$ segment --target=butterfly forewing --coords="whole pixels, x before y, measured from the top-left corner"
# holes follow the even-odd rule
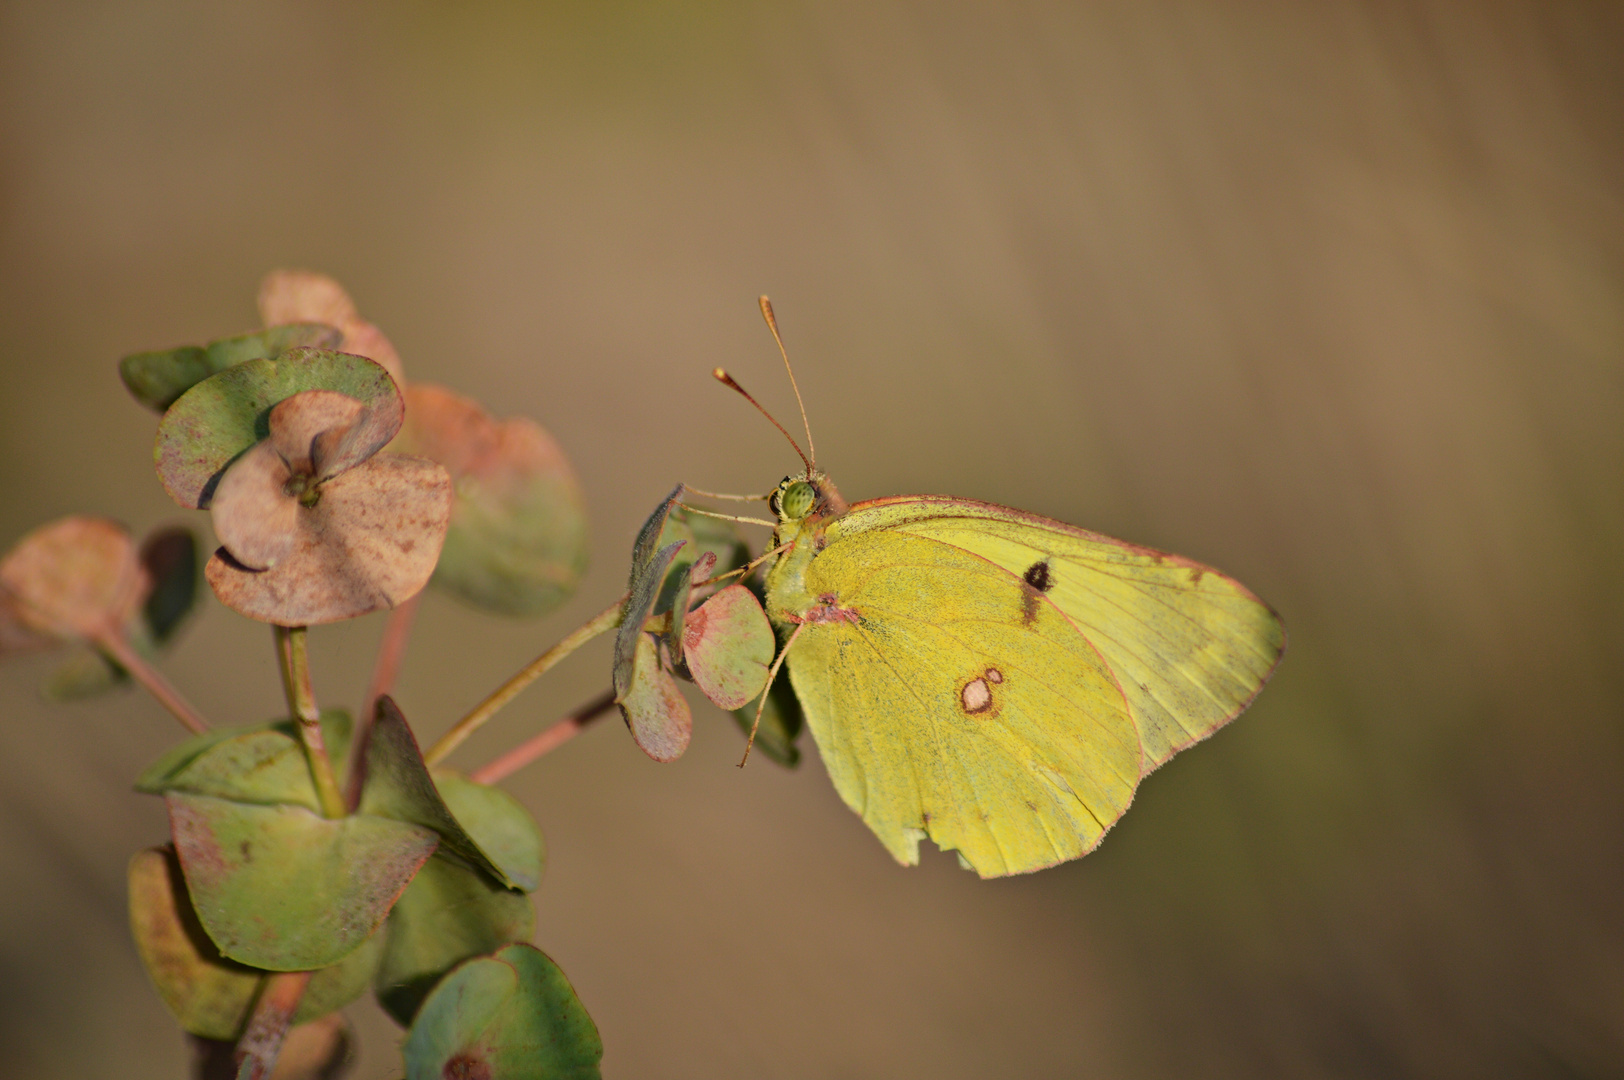
[[[1057,608],[1000,567],[958,546],[887,529],[839,538],[831,528],[829,545],[807,568],[806,585],[815,594],[833,595],[842,614],[808,625],[787,659],[791,677],[836,788],[902,863],[916,863],[918,841],[923,835],[959,853],[982,877],[1030,871],[1087,853],[1127,808],[1141,772],[1140,739],[1120,689],[1101,655]]]
[[[1143,548],[1020,511],[964,499],[901,496],[858,504],[827,530],[831,545],[845,536],[906,534],[958,548],[997,564],[1034,596],[1041,596],[1060,610],[1102,654],[1121,687],[1142,739],[1147,773],[1181,749],[1205,737],[1243,711],[1268,679],[1284,648],[1284,630],[1276,614],[1238,582],[1191,560]]]

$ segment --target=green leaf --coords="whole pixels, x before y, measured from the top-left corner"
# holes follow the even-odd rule
[[[285,719],[245,728],[219,729],[194,737],[170,749],[137,778],[135,790],[156,795],[179,792],[259,805],[294,805],[319,813],[321,808],[295,722]],[[321,712],[322,738],[338,775],[344,775],[352,723],[347,711],[327,708]]]
[[[530,945],[516,944],[505,947],[488,958],[470,960],[453,971],[425,1001],[403,1047],[409,1080],[443,1080],[447,1077],[486,1077],[492,1080],[597,1080],[603,1047],[596,1028],[560,969],[544,954]]]
[[[661,654],[662,646],[652,634],[640,633],[636,637],[633,671],[628,692],[618,704],[637,745],[654,760],[667,763],[681,756],[690,741],[692,724],[691,712],[669,671],[669,664]]]
[[[667,571],[683,542],[679,541],[661,548],[648,559],[641,562],[634,561],[627,600],[624,606],[622,621],[617,631],[613,660],[612,681],[618,700],[623,700],[632,690],[635,663],[645,623],[651,615],[655,600],[665,579]]]
[[[535,891],[544,873],[546,856],[544,839],[532,816],[511,794],[499,787],[477,783],[452,770],[439,770],[434,773],[435,784],[447,807],[478,844],[523,891]]]
[[[336,391],[362,401],[369,411],[352,437],[356,444],[380,448],[398,432],[403,415],[404,401],[386,369],[360,356],[299,347],[274,359],[254,359],[219,372],[193,386],[171,405],[160,422],[154,452],[157,470],[166,490],[182,507],[207,508],[220,475],[235,458],[267,436],[269,412],[277,403],[302,391],[316,389]]]
[[[683,653],[689,674],[702,692],[717,705],[728,710],[739,708],[759,695],[765,687],[768,669],[774,659],[776,639],[771,625],[756,598],[744,586],[735,584],[718,591],[685,619]]]
[[[204,931],[186,891],[180,866],[172,848],[155,848],[138,853],[130,862],[128,877],[131,926],[136,948],[159,994],[184,1031],[204,1038],[234,1040],[241,1034],[265,972],[224,958]],[[338,1010],[358,998],[371,982],[384,954],[384,934],[374,934],[340,963],[315,972],[294,1019],[295,1024]]]
[[[366,780],[357,812],[421,826],[438,834],[447,850],[453,851],[509,888],[525,888],[487,853],[451,812],[430,775],[409,726],[391,698],[384,696],[378,702],[376,719],[368,739]],[[539,870],[529,887],[533,888],[539,880]]]
[[[587,555],[585,514],[580,491],[573,469],[550,434],[525,417],[495,420],[476,402],[433,384],[413,383],[406,388],[406,419],[390,451],[423,456],[440,463],[452,475],[455,491],[451,522],[432,583],[477,607],[507,615],[529,617],[546,613],[572,594],[585,570]]]
[[[336,328],[316,323],[299,323],[274,327],[212,342],[206,347],[190,346],[131,354],[120,361],[120,375],[127,388],[138,401],[157,412],[163,412],[189,388],[212,375],[243,362],[260,358],[273,358],[294,347],[309,346],[326,349],[337,348],[342,336]]]
[[[755,738],[754,749],[782,766],[793,768],[799,763],[800,752],[796,742],[804,726],[803,712],[789,680],[781,671],[769,690]],[[756,705],[753,701],[731,712],[741,731],[748,736],[755,718]]]
[[[402,822],[364,815],[329,820],[296,805],[258,806],[173,791],[166,795],[175,847],[202,927],[224,956],[267,970],[310,970],[334,964],[361,946],[378,928],[415,873],[439,844],[434,832]]]
[[[466,959],[491,952],[505,944],[528,939],[534,933],[535,913],[529,896],[502,888],[486,875],[439,855],[428,860],[391,911],[384,934],[385,950],[373,984],[380,1004],[403,1026],[409,1026],[424,998],[447,971]]]

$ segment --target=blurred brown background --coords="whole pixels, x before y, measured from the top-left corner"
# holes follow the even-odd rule
[[[704,705],[687,758],[657,767],[610,721],[511,780],[552,844],[536,940],[566,969],[602,1030],[612,1077],[1608,1076],[1624,1072],[1624,20],[1617,4],[667,4],[58,2],[0,3],[0,542],[64,512],[106,512],[140,529],[182,518],[149,469],[152,421],[117,384],[120,354],[247,330],[261,273],[296,264],[335,273],[397,344],[409,370],[548,425],[580,467],[594,529],[594,567],[575,603],[539,625],[492,620],[431,597],[399,696],[430,737],[519,665],[618,594],[635,525],[677,479],[720,490],[765,490],[795,463],[776,433],[707,375],[722,362],[793,425],[793,403],[754,300],[774,296],[826,466],[851,498],[936,491],[1005,502],[1216,563],[1283,611],[1293,643],[1275,682],[1241,721],[1156,774],[1098,854],[1028,878],[982,883],[933,851],[917,871],[895,867],[810,761],[791,774],[760,758],[740,774],[732,722]],[[143,696],[48,708],[36,693],[48,660],[0,671],[0,1072],[18,1076],[179,1077],[186,1051],[127,942],[123,891],[127,856],[165,835],[159,803],[129,792],[130,779],[180,731]],[[280,711],[269,634],[209,601],[165,667],[216,721],[252,722]],[[455,760],[475,765],[605,685],[601,646],[535,686]],[[315,633],[317,691],[336,704],[360,697],[380,618]],[[362,1078],[395,1075],[394,1029],[364,1002]]]

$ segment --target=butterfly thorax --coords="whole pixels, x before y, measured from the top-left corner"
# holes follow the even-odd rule
[[[807,587],[806,576],[811,562],[824,547],[824,530],[834,520],[846,512],[848,506],[826,474],[816,472],[807,477],[786,477],[769,498],[769,505],[780,521],[774,536],[774,546],[789,544],[790,548],[779,556],[766,576],[768,614],[776,624],[807,622],[842,618],[837,597],[815,594]]]

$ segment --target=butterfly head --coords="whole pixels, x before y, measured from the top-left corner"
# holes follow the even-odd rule
[[[787,476],[769,497],[769,506],[782,524],[794,524],[810,518],[836,516],[845,512],[847,505],[830,479],[820,471],[806,476]]]

